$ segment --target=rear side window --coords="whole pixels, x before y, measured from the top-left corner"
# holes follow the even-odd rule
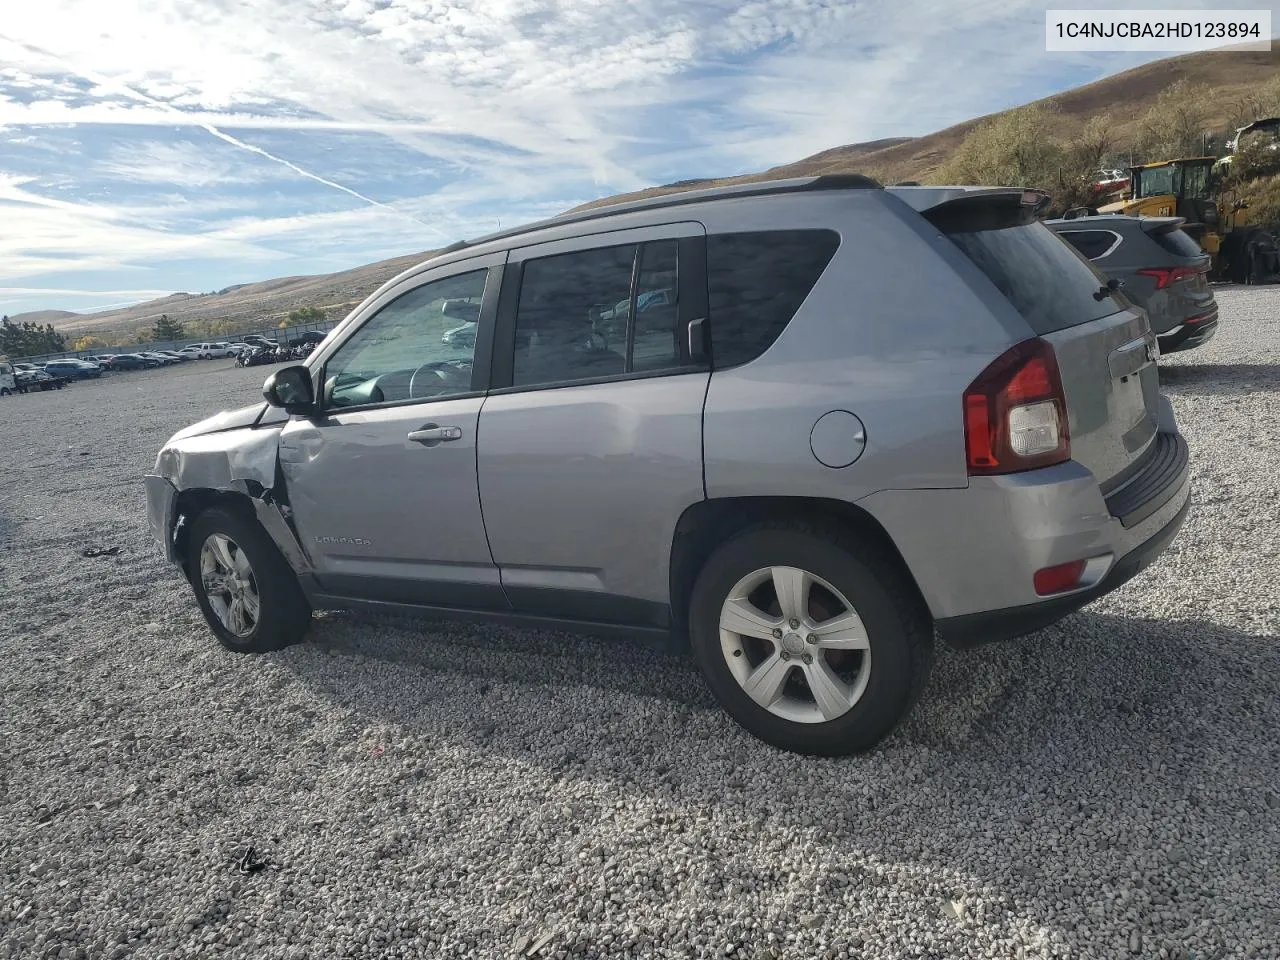
[[[839,245],[839,234],[828,230],[791,230],[716,234],[707,236],[707,261],[709,296],[709,318],[715,367],[724,368],[746,363],[760,356],[776,341],[819,279]]]
[[[1106,277],[1047,227],[1037,221],[1021,225],[989,230],[948,232],[948,237],[982,271],[1021,314],[1035,333],[1044,335],[1109,316],[1129,306],[1122,296],[1105,290]]]
[[[1060,233],[1061,237],[1083,254],[1087,259],[1094,260],[1108,253],[1118,244],[1120,237],[1112,231],[1088,230],[1086,231],[1069,231]]]
[[[1169,253],[1182,258],[1199,258],[1204,255],[1204,251],[1196,241],[1182,229],[1172,229],[1174,230],[1155,232],[1150,234],[1153,240]]]

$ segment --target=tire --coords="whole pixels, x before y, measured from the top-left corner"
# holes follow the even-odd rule
[[[229,650],[239,653],[262,653],[281,649],[302,639],[311,622],[311,609],[299,585],[295,574],[270,538],[257,522],[232,509],[213,507],[198,515],[193,524],[188,540],[187,575],[206,621],[221,644]],[[248,575],[242,575],[239,563],[230,564],[226,569],[234,568],[241,583],[248,582],[258,601],[257,616],[241,621],[245,629],[232,630],[215,609],[215,604],[229,613],[234,604],[234,593],[209,591],[202,573],[202,555],[206,544],[213,538],[226,538],[230,559],[247,561]],[[241,601],[241,609],[252,612],[252,606]],[[222,570],[211,570],[218,577]]]
[[[11,391],[7,388],[0,388],[0,396],[6,397],[11,395]]]
[[[690,600],[689,623],[692,650],[710,690],[729,715],[754,736],[780,749],[809,755],[840,756],[869,751],[892,731],[913,706],[926,684],[932,660],[933,628],[926,609],[896,560],[880,544],[799,521],[766,523],[742,532],[715,551],[698,574]],[[771,622],[782,637],[765,628],[763,638],[721,629],[721,615],[735,592],[764,617],[748,628],[754,630],[770,616],[779,618],[778,570],[784,580],[801,570],[817,588],[806,589],[805,618],[797,631],[785,617]],[[746,691],[743,676],[759,677],[766,662],[786,679],[771,685],[782,692],[767,707]],[[835,677],[840,683],[825,687],[844,699],[828,696],[824,710],[807,678]],[[855,626],[835,633],[836,617]],[[853,620],[839,613],[842,604],[852,608]],[[832,631],[829,640],[806,630]],[[762,574],[766,576],[756,587],[749,586]]]

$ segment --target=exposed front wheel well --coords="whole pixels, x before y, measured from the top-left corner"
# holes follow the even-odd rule
[[[717,547],[742,531],[765,522],[792,521],[808,522],[819,527],[833,526],[846,536],[850,535],[877,544],[886,562],[893,564],[918,601],[922,615],[929,617],[928,607],[905,561],[884,528],[866,511],[850,502],[818,498],[773,497],[742,497],[703,500],[688,507],[678,521],[673,539],[670,567],[670,586],[673,632],[682,642],[687,635],[687,615],[694,582],[700,570]]]
[[[176,511],[178,522],[175,544],[179,556],[185,557],[187,553],[187,537],[194,522],[200,514],[215,506],[239,512],[256,522],[255,512],[248,496],[237,492],[204,488],[195,488],[179,491],[176,503]]]

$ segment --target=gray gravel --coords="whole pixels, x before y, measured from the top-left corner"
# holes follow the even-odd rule
[[[1121,957],[1280,957],[1280,543],[1280,289],[1222,289],[1223,329],[1208,347],[1162,360],[1164,378],[1193,451],[1195,510],[1170,554],[1118,593],[1034,637],[964,655],[942,651],[927,698],[903,729],[873,755],[837,762],[776,753],[747,737],[713,705],[688,661],[629,645],[498,627],[415,623],[333,614],[317,620],[309,643],[268,657],[224,654],[204,628],[188,589],[147,540],[141,478],[169,433],[216,409],[251,401],[265,373],[216,362],[117,377],[0,404],[0,958],[355,958],[475,956],[1116,958]],[[243,874],[234,866],[251,845],[267,867]],[[82,550],[115,546],[119,555],[86,559]]]

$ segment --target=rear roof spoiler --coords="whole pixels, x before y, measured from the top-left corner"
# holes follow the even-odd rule
[[[953,233],[1000,229],[1028,224],[1037,220],[1052,198],[1044,191],[1019,188],[972,188],[960,187],[926,188],[888,189],[917,210],[927,220],[945,233]]]
[[[1149,234],[1167,233],[1179,228],[1187,221],[1183,217],[1142,217],[1141,222],[1142,229]]]

